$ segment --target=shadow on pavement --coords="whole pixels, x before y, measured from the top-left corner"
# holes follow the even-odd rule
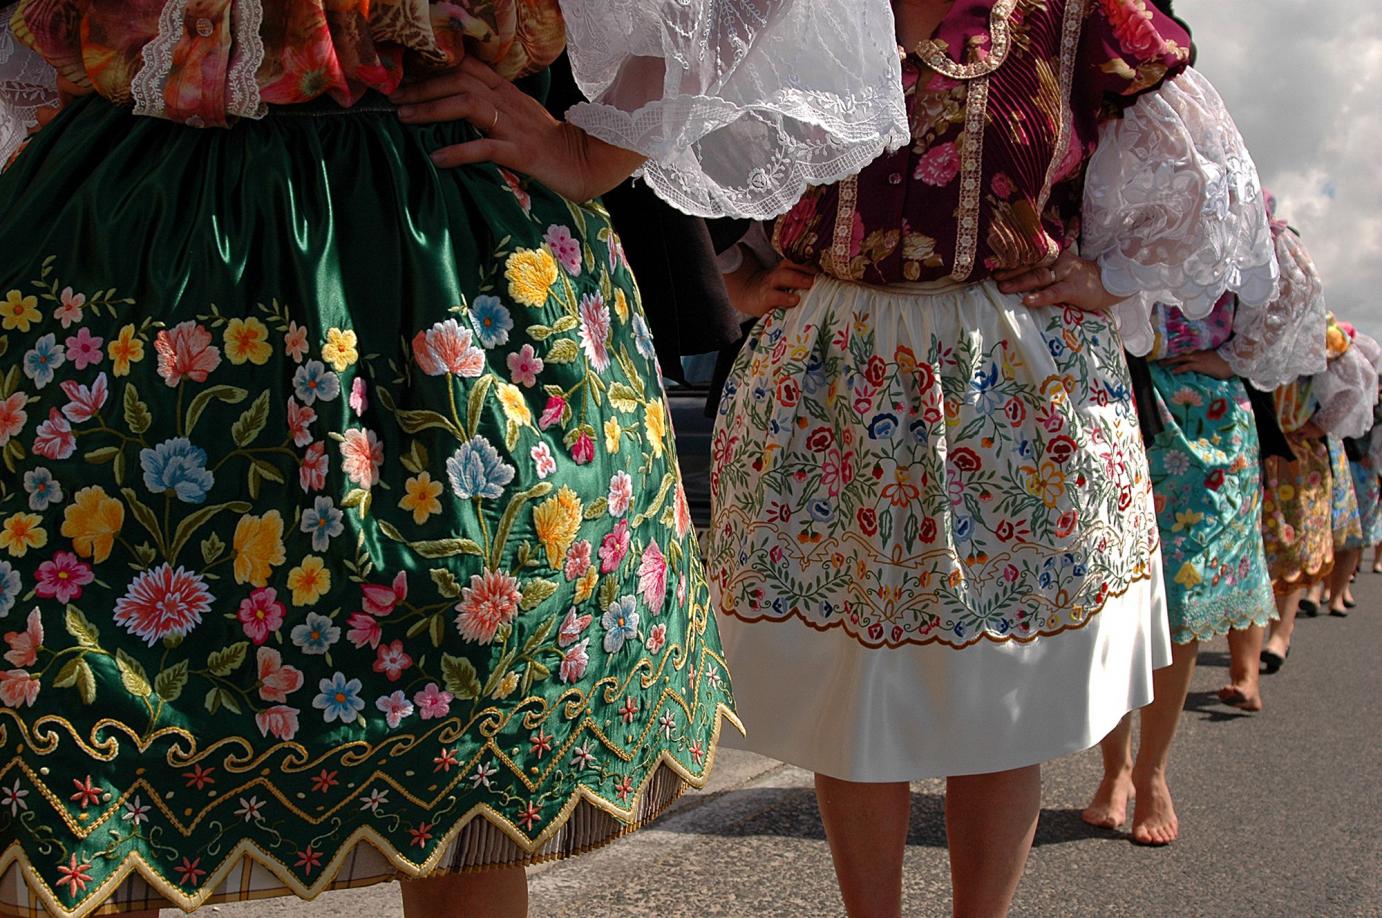
[[[1217,691],[1194,691],[1189,693],[1183,711],[1198,713],[1202,715],[1202,719],[1211,722],[1223,722],[1234,721],[1254,716],[1253,714],[1225,705],[1218,697]]]

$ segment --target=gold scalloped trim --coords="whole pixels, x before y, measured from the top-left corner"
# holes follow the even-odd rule
[[[959,80],[969,80],[989,75],[998,69],[1005,62],[1012,45],[1009,21],[1015,9],[1017,0],[999,0],[990,11],[989,24],[990,48],[988,56],[984,60],[969,64],[958,64],[946,53],[941,43],[932,37],[919,43],[913,51],[924,64],[945,76]]]

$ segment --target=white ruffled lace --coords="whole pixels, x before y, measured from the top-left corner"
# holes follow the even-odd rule
[[[0,168],[4,167],[13,153],[19,148],[37,122],[37,113],[40,109],[58,103],[56,71],[39,56],[15,40],[10,28],[10,20],[17,4],[0,4]]]
[[[1264,197],[1255,166],[1232,119],[1212,85],[1192,68],[1143,96],[1118,119],[1112,119],[1101,128],[1098,146],[1087,167],[1082,217],[1081,255],[1099,262],[1105,287],[1113,294],[1128,297],[1114,309],[1127,350],[1144,355],[1155,343],[1149,317],[1157,301],[1177,306],[1191,319],[1206,316],[1227,289],[1237,292],[1241,310],[1251,311],[1270,302],[1276,294],[1277,269]]]
[[[1377,403],[1378,371],[1368,355],[1356,342],[1343,353],[1329,360],[1326,370],[1312,377],[1312,395],[1320,406],[1310,419],[1328,433],[1340,437],[1363,437],[1373,426],[1373,406]]]
[[[568,120],[601,139],[648,156],[642,175],[664,200],[689,214],[767,219],[789,210],[808,185],[832,183],[863,168],[885,150],[896,149],[910,139],[889,0],[561,0],[574,75],[590,102],[573,107]]]

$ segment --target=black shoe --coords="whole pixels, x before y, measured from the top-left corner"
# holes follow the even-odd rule
[[[1328,613],[1330,617],[1347,618],[1349,613],[1344,610],[1331,608]],[[1357,604],[1351,604],[1346,602],[1345,605],[1346,609],[1351,608]]]
[[[1279,655],[1273,652],[1265,650],[1261,651],[1260,656],[1261,665],[1259,670],[1264,674],[1274,674],[1279,671],[1289,653],[1289,647],[1285,655]]]
[[[1298,605],[1298,614],[1313,618],[1319,615],[1319,605],[1310,599],[1301,599]]]

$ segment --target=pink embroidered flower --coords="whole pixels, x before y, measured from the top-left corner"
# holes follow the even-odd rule
[[[1101,0],[1101,4],[1117,38],[1120,49],[1140,61],[1150,61],[1161,55],[1167,44],[1154,23],[1152,14],[1142,0]]]
[[[60,296],[60,305],[54,310],[54,317],[58,319],[65,330],[73,324],[81,322],[86,298],[84,294],[74,293],[71,287],[65,287]]]
[[[403,719],[411,715],[414,711],[414,706],[402,690],[397,690],[387,696],[382,696],[376,700],[376,708],[385,714],[386,723],[391,729],[397,728]]]
[[[295,363],[301,363],[309,349],[307,330],[294,321],[290,321],[284,337],[284,347],[285,351]]]
[[[573,238],[567,226],[551,225],[544,236],[544,240],[556,258],[573,277],[581,275],[582,270],[582,253],[581,244]]]
[[[627,554],[630,542],[627,519],[620,519],[613,530],[603,538],[599,551],[602,573],[609,573],[617,569]]]
[[[571,447],[572,458],[577,465],[584,465],[590,463],[595,458],[595,443],[592,437],[583,430],[578,435]]]
[[[513,193],[525,215],[530,213],[531,205],[531,196],[523,187],[522,182],[518,176],[508,170],[500,168],[500,172],[509,190]]]
[[[621,517],[628,511],[632,497],[632,479],[627,472],[620,470],[613,475],[610,480],[608,495],[608,512],[611,517]]]
[[[456,624],[461,636],[467,640],[488,644],[492,642],[499,627],[511,621],[517,613],[521,597],[517,580],[503,571],[486,570],[482,575],[473,575],[469,586],[463,589],[461,602],[455,607],[460,614],[456,617]]]
[[[377,647],[382,637],[382,628],[374,617],[364,612],[355,612],[350,615],[347,620],[348,627],[347,638],[357,649],[366,646]]]
[[[308,492],[324,488],[327,474],[329,469],[329,456],[325,453],[325,442],[318,441],[311,444],[305,452],[300,469],[300,484],[303,491]]]
[[[957,149],[953,141],[931,148],[919,159],[913,177],[928,185],[942,187],[951,183],[958,176],[961,164]]]
[[[592,615],[578,615],[574,606],[568,612],[559,629],[558,636],[558,647],[565,648],[574,643],[586,629],[592,621]]]
[[[666,637],[667,625],[664,623],[659,623],[651,628],[648,636],[645,640],[645,646],[648,651],[653,654],[657,654],[666,643]]]
[[[271,587],[257,589],[241,602],[236,614],[245,634],[256,645],[263,645],[270,635],[282,626],[285,609],[282,603],[277,600],[276,590]]]
[[[57,408],[51,408],[49,419],[41,423],[37,429],[32,450],[37,454],[46,458],[56,460],[67,459],[75,450],[75,437],[68,422],[61,414]]]
[[[666,580],[667,568],[666,558],[654,539],[645,550],[639,566],[639,589],[643,596],[645,602],[654,615],[660,613],[665,598],[667,584]]]
[[[589,659],[588,652],[589,638],[585,638],[566,649],[559,667],[559,678],[564,683],[569,683],[582,679],[588,667]]]
[[[44,637],[40,612],[35,607],[27,617],[25,630],[21,632],[7,632],[3,637],[9,649],[4,655],[4,659],[15,667],[24,668],[36,663],[38,651],[42,644]]]
[[[174,568],[166,562],[157,568],[138,574],[131,582],[125,595],[115,602],[113,619],[150,645],[170,634],[185,635],[200,623],[203,616],[210,611],[213,598],[200,576],[180,567]]]
[[[378,647],[377,657],[372,666],[374,671],[385,674],[389,681],[397,681],[401,676],[413,663],[411,656],[406,653],[401,640],[395,640],[391,643],[386,645],[382,644]]]
[[[598,372],[604,372],[609,366],[608,342],[611,329],[610,312],[602,297],[597,293],[583,295],[579,308],[581,323],[579,335],[583,349],[590,364]]]
[[[414,696],[413,700],[417,707],[420,717],[425,720],[444,717],[449,714],[449,705],[454,697],[449,691],[442,690],[434,683],[429,682],[425,687]]]
[[[560,421],[566,411],[567,403],[565,399],[560,396],[549,396],[547,404],[540,416],[538,425],[541,430],[545,430]]]
[[[564,573],[567,581],[574,581],[583,576],[590,567],[592,562],[592,544],[587,540],[580,540],[572,545],[567,552],[564,565]]]
[[[474,345],[471,331],[462,327],[455,319],[447,319],[416,335],[411,343],[416,363],[426,375],[437,376],[449,374],[460,377],[475,378],[482,374],[485,364],[484,352]]]
[[[267,647],[259,647],[256,656],[257,670],[260,683],[259,694],[263,700],[273,702],[286,702],[288,695],[300,689],[304,683],[304,674],[294,666],[283,663],[280,652],[275,649]]]
[[[294,398],[290,396],[287,402],[287,417],[289,432],[295,445],[303,448],[312,442],[312,434],[309,427],[317,418],[314,408],[303,405]]]
[[[190,320],[179,324],[172,329],[160,331],[155,338],[154,346],[157,354],[158,372],[168,386],[175,387],[185,379],[200,383],[205,382],[208,376],[221,362],[220,350],[212,343],[212,335],[209,330]]]
[[[104,358],[103,348],[104,338],[92,336],[88,328],[81,328],[76,335],[67,337],[65,344],[66,348],[66,355],[73,363],[77,370],[83,370],[90,366],[98,365]]]
[[[531,344],[524,344],[519,352],[508,354],[507,363],[513,381],[525,387],[533,387],[537,381],[537,376],[541,374],[544,368],[544,361],[537,356]]]
[[[30,675],[25,669],[17,669],[0,673],[0,700],[8,707],[32,706],[35,702],[41,686],[39,679]]]
[[[534,469],[540,479],[545,479],[556,471],[557,465],[548,443],[543,442],[531,448],[530,455],[534,463]]]
[[[363,415],[368,409],[367,385],[364,379],[358,376],[353,379],[351,393],[347,402],[357,416]]]
[[[362,584],[363,604],[364,610],[374,616],[385,617],[391,614],[399,604],[408,597],[407,577],[406,572],[399,571],[390,585]]]
[[[379,480],[379,470],[384,461],[383,446],[374,431],[358,428],[353,428],[346,431],[340,446],[343,470],[352,482],[363,488],[372,488]]]
[[[271,736],[284,741],[291,741],[294,737],[299,728],[299,709],[284,705],[276,705],[255,714],[255,721],[263,737]]]
[[[990,185],[992,191],[994,195],[1001,199],[1006,200],[1010,198],[1014,192],[1014,186],[1011,180],[1005,173],[1000,172],[995,174],[991,180]]]
[[[17,391],[7,398],[0,402],[0,446],[4,446],[15,436],[21,432],[27,421],[27,413],[25,409],[29,398],[23,391]]]
[[[84,587],[94,581],[94,574],[91,567],[78,559],[72,552],[58,551],[51,560],[43,562],[37,570],[37,583],[35,589],[38,596],[49,599],[54,599],[65,604],[81,597]]]
[[[65,380],[59,385],[69,399],[69,403],[62,408],[63,413],[72,423],[82,423],[98,415],[108,399],[108,382],[105,372],[100,372],[89,388],[72,380]]]

